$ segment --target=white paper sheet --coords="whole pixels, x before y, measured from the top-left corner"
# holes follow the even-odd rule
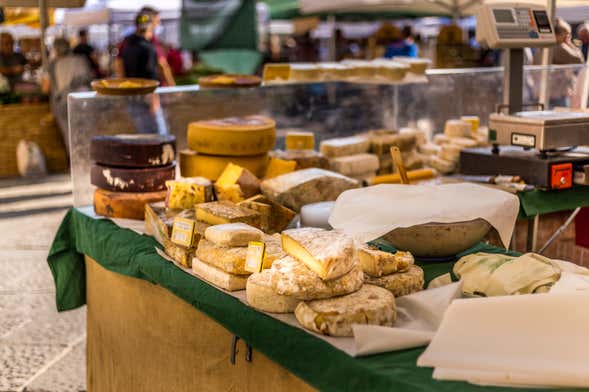
[[[358,241],[367,242],[374,240],[397,228],[406,227],[433,222],[446,223],[468,221],[481,218],[487,221],[497,230],[504,245],[508,248],[519,209],[519,200],[516,196],[506,192],[474,184],[460,183],[458,184],[430,185],[380,185],[346,191],[339,196],[329,221],[332,227],[343,230]]]

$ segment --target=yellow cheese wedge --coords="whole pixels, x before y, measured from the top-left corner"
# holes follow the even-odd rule
[[[357,251],[358,257],[363,270],[367,275],[378,277],[398,272],[406,271],[414,263],[414,259],[411,253],[399,251],[394,254],[382,251],[376,248],[365,245],[358,248]]]
[[[218,178],[229,163],[235,164],[245,168],[252,172],[257,177],[263,177],[266,172],[268,161],[268,154],[257,155],[253,156],[218,156],[198,154],[190,150],[185,150],[180,152],[180,172],[183,177],[203,177],[213,181],[217,180]]]
[[[286,228],[297,214],[294,211],[280,204],[271,201],[263,195],[257,195],[238,204],[250,209],[256,211],[260,214],[260,228],[265,232],[271,234],[280,232]]]
[[[243,206],[239,206],[229,201],[219,201],[215,202],[203,203],[195,206],[196,218],[198,220],[213,225],[240,222],[246,223],[255,227],[260,227],[260,214]]]
[[[287,150],[313,150],[315,147],[315,141],[313,132],[293,131],[287,131],[286,138],[285,142]]]
[[[197,177],[193,178],[185,178],[174,180],[166,181],[167,192],[166,201],[166,207],[170,209],[192,209],[196,204],[213,201],[213,187],[211,181],[202,177]]]
[[[189,124],[187,138],[188,144],[191,149],[200,153],[214,155],[242,156],[259,155],[267,152],[274,148],[276,133],[274,120],[267,117],[259,116],[247,116],[245,117],[234,117],[215,120],[200,121],[194,122]]]
[[[229,163],[224,170],[215,183],[215,190],[218,200],[228,200],[236,203],[259,193],[260,189],[260,180],[248,170],[232,163]]]
[[[271,157],[270,161],[264,178],[267,179],[272,178],[277,176],[295,171],[297,163],[293,160],[284,160],[279,158]]]

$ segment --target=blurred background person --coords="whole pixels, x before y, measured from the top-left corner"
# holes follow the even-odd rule
[[[408,54],[407,56],[412,57],[418,57],[418,46],[416,42],[414,33],[413,32],[413,28],[409,25],[405,25],[401,31],[401,35],[407,48]]]
[[[90,67],[94,74],[94,78],[99,78],[101,75],[98,59],[97,53],[94,47],[89,44],[88,30],[84,29],[80,29],[78,32],[78,44],[74,47],[73,52],[74,54],[82,56],[86,58]]]
[[[577,37],[581,44],[581,45],[580,49],[583,54],[585,62],[587,59],[589,48],[589,22],[584,22],[577,27],[576,31]]]
[[[120,58],[122,62],[122,73],[119,77],[129,77],[159,80],[157,53],[154,45],[151,41],[153,34],[154,27],[151,14],[146,12],[139,12],[135,19],[135,32],[126,38],[120,52]]]
[[[15,84],[22,80],[22,76],[24,72],[27,61],[24,55],[14,50],[14,40],[11,34],[4,32],[0,34],[0,73],[7,79],[10,84],[10,88],[14,89]]]

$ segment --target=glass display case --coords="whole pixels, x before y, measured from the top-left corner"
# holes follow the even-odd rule
[[[482,125],[486,125],[488,116],[502,103],[503,68],[481,68],[453,70],[429,70],[423,81],[397,84],[381,84],[334,82],[272,85],[248,89],[201,89],[197,86],[162,88],[147,96],[105,96],[91,92],[70,94],[68,99],[71,172],[74,185],[74,206],[91,205],[94,188],[90,183],[89,143],[92,136],[98,135],[141,132],[175,134],[178,150],[186,149],[186,130],[189,123],[197,120],[256,114],[262,114],[277,120],[277,148],[283,148],[286,130],[296,128],[315,132],[317,144],[324,139],[355,134],[373,129],[398,129],[404,127],[416,127],[430,134],[441,132],[446,120],[464,115],[478,115]],[[538,102],[543,76],[547,75],[550,106],[569,106],[578,104],[585,73],[585,65],[547,67],[531,66],[525,68],[524,103]]]

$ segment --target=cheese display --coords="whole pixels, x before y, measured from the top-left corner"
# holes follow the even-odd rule
[[[445,160],[437,156],[429,156],[427,162],[428,165],[441,173],[446,174],[452,173],[456,167],[456,163],[452,161]]]
[[[407,172],[407,176],[410,182],[430,179],[435,177],[438,173],[434,170],[429,168],[423,169],[411,170]],[[400,173],[396,173],[394,174],[380,175],[372,178],[367,181],[368,185],[387,184],[387,183],[392,184],[401,183]]]
[[[195,214],[193,209],[187,210],[168,209],[164,202],[145,204],[145,233],[153,236],[160,244],[164,245],[164,239],[170,239],[172,232],[173,224],[176,217],[191,219],[195,219]],[[195,230],[199,233],[203,234],[208,225],[202,222],[195,222]]]
[[[329,168],[328,159],[322,154],[314,150],[290,150],[284,151],[280,150],[276,150],[271,153],[273,157],[279,158],[288,161],[296,161],[296,169],[299,170],[311,168],[321,168],[325,169]]]
[[[471,138],[457,137],[452,137],[447,141],[451,144],[460,146],[464,148],[469,148],[476,147],[480,143],[476,140]]]
[[[288,131],[286,134],[285,144],[287,150],[313,150],[315,147],[315,140],[313,132],[295,131]]]
[[[320,152],[327,157],[331,158],[359,154],[368,152],[370,145],[370,141],[368,137],[364,136],[353,136],[351,137],[337,138],[325,140],[320,143]]]
[[[180,174],[184,177],[203,177],[215,182],[230,162],[247,169],[257,177],[263,177],[266,172],[269,156],[265,154],[250,156],[219,156],[199,154],[190,150],[184,150],[179,153],[180,163]]]
[[[276,133],[274,120],[261,116],[248,116],[244,117],[232,117],[223,119],[199,121],[190,123],[188,127],[187,139],[190,149],[199,153],[214,155],[237,156],[245,156],[260,155],[266,153],[274,147]]]
[[[293,160],[284,160],[276,157],[272,157],[269,162],[267,170],[264,178],[268,179],[276,177],[280,175],[285,174],[292,172],[296,170],[297,163]]]
[[[323,62],[318,64],[320,75],[321,80],[332,81],[337,81],[346,80],[350,75],[350,67],[340,63],[334,62]]]
[[[192,262],[192,270],[194,274],[206,281],[225,290],[230,291],[244,290],[246,288],[247,280],[247,276],[242,276],[230,274],[213,266],[201,261],[197,258],[194,258]]]
[[[121,218],[143,220],[145,212],[145,204],[152,203],[163,201],[166,196],[166,191],[138,193],[124,192],[113,192],[102,189],[96,189],[94,193],[94,197],[93,201],[95,213],[99,215],[116,218]]]
[[[351,271],[338,278],[330,280],[323,280],[315,273],[304,264],[290,256],[286,256],[274,261],[270,270],[272,277],[272,285],[278,294],[289,296],[302,300],[321,299],[348,294],[359,290],[362,285],[364,280],[362,270],[357,261],[353,262]]]
[[[339,157],[330,159],[330,168],[334,171],[344,175],[352,177],[357,176],[367,176],[374,175],[379,166],[379,160],[377,156],[373,154],[363,153],[354,155]]]
[[[352,324],[364,324],[386,326],[392,326],[396,319],[395,298],[390,292],[379,287],[370,285],[365,285],[355,293],[335,298],[302,302],[295,309],[296,320],[305,328],[318,333],[331,336],[353,336]]]
[[[274,313],[293,313],[300,300],[291,296],[278,294],[272,285],[272,274],[271,270],[267,269],[259,273],[254,273],[247,279],[246,290],[246,299],[248,304],[254,308],[265,312]]]
[[[399,272],[403,272],[408,270],[410,266],[414,264],[414,259],[410,252],[399,251],[394,254],[382,251],[375,247],[372,247],[368,245],[363,245],[357,249],[358,259],[364,272],[369,275],[375,277],[379,277]]]
[[[290,77],[290,64],[284,63],[265,63],[263,71],[263,81],[288,81]]]
[[[279,176],[274,178],[262,181],[261,188],[263,194],[273,201],[282,204],[295,211],[299,211],[303,205],[322,201],[329,201],[334,200],[343,192],[347,190],[359,187],[358,181],[333,172],[321,169],[312,168],[297,171]]]
[[[195,206],[196,216],[197,220],[213,225],[241,222],[251,225],[258,228],[260,224],[260,214],[257,212],[242,206],[240,206],[228,201],[217,201],[215,202],[203,203]]]
[[[352,239],[340,231],[334,230],[329,231],[318,228],[302,228],[283,231],[281,237],[282,247],[286,253],[303,263],[323,280],[331,280],[342,276],[349,272],[355,264],[354,253],[354,243]]]
[[[90,169],[90,178],[91,184],[106,190],[124,192],[153,192],[165,190],[165,182],[175,178],[175,164],[157,167],[137,168],[110,167],[97,164],[93,164]]]
[[[202,177],[195,177],[193,178],[183,178],[166,182],[167,191],[166,202],[166,207],[170,209],[193,209],[196,204],[213,201],[213,187],[211,181]]]
[[[214,184],[215,192],[218,200],[228,200],[236,203],[259,193],[260,187],[259,189],[260,180],[248,170],[232,163],[229,163]]]
[[[440,151],[438,155],[441,159],[448,161],[454,162],[458,162],[460,158],[460,153],[463,148],[461,146],[450,143],[446,144],[443,144]]]
[[[450,120],[446,121],[444,130],[444,134],[449,137],[469,137],[471,134],[472,127],[471,123],[462,120],[458,120],[454,119],[455,120]]]
[[[424,272],[418,265],[411,265],[407,271],[394,273],[377,277],[372,276],[368,274],[364,275],[366,284],[374,285],[382,287],[390,291],[395,297],[399,297],[419,291],[423,289],[424,281]]]
[[[232,247],[236,247],[247,246],[250,241],[261,241],[263,237],[263,232],[260,230],[244,223],[231,223],[229,224],[224,224],[211,226],[206,229],[205,234],[205,238],[209,241],[219,246]]]
[[[433,138],[433,143],[436,145],[440,146],[442,145],[450,142],[450,137],[444,134],[435,134]]]
[[[271,201],[263,195],[257,195],[239,203],[239,205],[260,213],[260,229],[269,234],[280,232],[286,228],[292,221],[296,214],[294,211],[280,204]]]
[[[441,150],[441,146],[437,144],[431,143],[427,143],[419,146],[418,149],[419,152],[425,155],[437,155]]]
[[[318,81],[320,78],[320,74],[319,69],[317,65],[312,63],[290,63],[290,70],[289,81],[294,81],[307,82]]]
[[[202,76],[198,78],[198,82],[199,86],[205,88],[241,88],[256,87],[261,85],[262,80],[259,76],[244,74],[223,74],[219,75]]]
[[[195,255],[196,251],[196,247],[186,247],[176,244],[169,239],[165,239],[163,244],[165,253],[175,261],[186,268],[191,268],[193,259]]]
[[[112,136],[96,136],[91,139],[90,146],[90,159],[102,165],[126,168],[163,166],[172,164],[175,159],[175,149],[176,141],[174,136],[170,135],[148,134],[121,134]]]
[[[404,56],[394,56],[394,60],[401,63],[409,65],[409,72],[419,75],[425,75],[427,68],[431,65],[431,60],[424,58],[420,58]]]

